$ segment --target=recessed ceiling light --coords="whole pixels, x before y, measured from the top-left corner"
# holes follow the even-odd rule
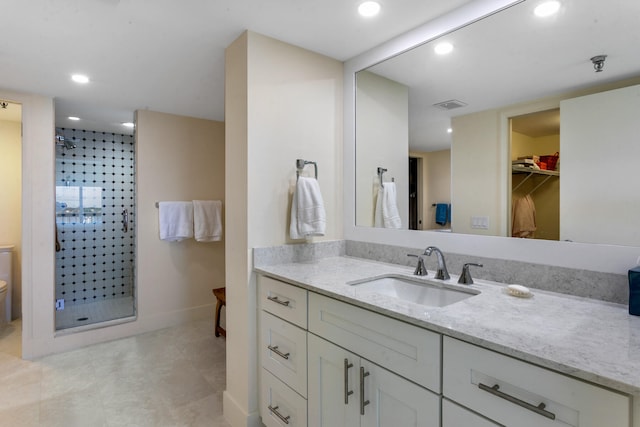
[[[75,74],[71,77],[74,82],[84,84],[89,82],[89,80],[88,76],[80,74]]]
[[[358,10],[359,14],[364,17],[372,17],[378,14],[381,8],[380,4],[375,1],[365,1],[359,5]]]
[[[545,17],[550,16],[558,12],[560,8],[560,2],[555,0],[550,0],[552,1],[547,1],[540,4],[534,9],[534,14],[539,17]]]
[[[71,116],[69,116],[68,119],[74,121],[79,121],[80,119],[79,117]]]
[[[448,128],[447,131],[447,133],[452,133],[452,128]]]
[[[441,42],[436,45],[434,49],[435,52],[440,55],[444,55],[449,53],[453,51],[453,46],[451,43],[445,42]]]
[[[135,125],[134,123],[130,122],[124,122],[126,123],[122,123],[122,125],[129,128],[133,128]]]

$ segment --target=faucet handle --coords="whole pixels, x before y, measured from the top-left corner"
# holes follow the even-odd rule
[[[422,255],[408,254],[406,256],[415,257],[419,260],[413,274],[415,275],[422,276],[427,276],[428,274],[427,270],[424,263],[424,259]]]
[[[474,283],[469,270],[469,266],[473,266],[482,267],[484,266],[482,264],[474,263],[464,263],[462,271],[460,277],[458,281],[459,284],[469,284],[469,285]]]

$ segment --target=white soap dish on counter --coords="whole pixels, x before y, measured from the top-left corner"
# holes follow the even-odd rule
[[[509,295],[522,298],[529,298],[533,296],[533,294],[530,290],[530,289],[524,286],[515,284],[512,284],[507,286],[506,291]]]

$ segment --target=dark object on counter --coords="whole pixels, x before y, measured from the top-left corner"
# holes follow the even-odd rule
[[[640,265],[628,271],[629,289],[629,314],[634,315],[640,315]]]

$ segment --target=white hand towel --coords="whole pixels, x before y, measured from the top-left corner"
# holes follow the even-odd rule
[[[222,202],[218,200],[214,201],[210,200],[205,201],[201,200],[193,200],[194,218],[194,236],[196,241],[201,242],[212,242],[221,240],[222,232],[222,225],[221,214]]]
[[[396,186],[394,182],[386,182],[379,190],[378,199],[381,199],[381,206],[382,220],[384,228],[400,229],[402,225],[397,206]]]
[[[321,236],[325,234],[326,224],[326,215],[323,201],[319,185],[316,179],[305,177],[299,177],[296,186],[293,196],[291,212],[290,235],[291,239],[302,239],[308,236]]]
[[[165,241],[176,242],[193,237],[193,202],[159,202],[159,223],[160,239]]]

